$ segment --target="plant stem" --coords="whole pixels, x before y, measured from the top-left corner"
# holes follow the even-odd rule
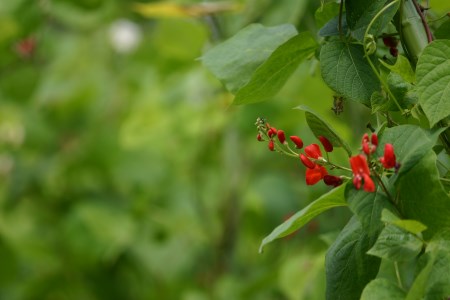
[[[391,91],[389,87],[380,74],[374,65],[370,58],[370,56],[366,49],[365,44],[363,48],[364,48],[365,56],[367,60],[373,71],[386,91],[387,91],[390,97],[394,102],[401,113],[404,109],[400,106],[398,101]],[[388,9],[392,6],[398,3],[401,0],[397,0],[392,2],[387,5],[381,10],[376,14],[369,24],[365,32],[364,36],[364,40],[366,39],[372,26],[376,20],[378,18]]]
[[[394,264],[396,275],[399,287],[402,289],[403,289],[402,281],[401,279],[399,270],[397,261],[395,261]]]
[[[428,43],[432,42],[433,41],[433,37],[424,15],[418,4],[416,0],[412,0],[413,3],[418,14],[419,15],[426,33],[427,35]]]

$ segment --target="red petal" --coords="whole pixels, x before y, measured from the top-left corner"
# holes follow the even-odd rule
[[[309,158],[302,154],[300,154],[300,157],[301,161],[305,167],[309,168],[310,169],[314,169],[316,165],[316,164],[309,159]]]
[[[342,179],[340,177],[331,175],[325,175],[323,179],[324,183],[327,185],[333,186],[336,187],[342,184]]]
[[[307,156],[313,158],[317,159],[322,156],[319,145],[315,144],[312,144],[305,147],[305,152]]]
[[[365,174],[364,175],[364,187],[363,187],[366,192],[375,192],[375,185],[373,181],[369,175]]]
[[[372,145],[373,145],[377,146],[378,144],[378,137],[376,133],[372,133],[371,140]]]
[[[306,172],[306,181],[307,185],[313,185],[320,181],[327,173],[326,169],[322,166],[318,165],[316,165],[314,169],[307,169]]]
[[[364,155],[360,154],[350,158],[350,162],[353,173],[356,177],[356,175],[360,175],[362,176],[364,174],[370,175],[370,171],[368,166],[366,157]]]
[[[273,140],[270,140],[268,144],[268,147],[270,151],[274,151],[274,144]]]
[[[381,163],[382,163],[385,168],[391,168],[395,167],[396,163],[396,157],[394,152],[394,148],[392,144],[385,144],[385,147],[384,154],[383,158],[380,158]]]

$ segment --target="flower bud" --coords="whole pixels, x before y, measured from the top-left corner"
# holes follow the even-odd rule
[[[268,144],[268,147],[270,151],[274,151],[274,141],[272,140],[270,140]]]
[[[332,152],[333,150],[333,146],[329,140],[325,137],[323,136],[319,136],[318,138],[322,144],[326,152]]]
[[[283,130],[278,130],[277,133],[278,138],[281,144],[284,144],[286,139],[285,138],[285,134]]]
[[[392,144],[385,144],[384,155],[384,156],[380,158],[380,161],[384,167],[385,169],[394,168],[396,165],[396,157],[394,152],[394,148]]]
[[[277,135],[277,129],[273,127],[271,127],[268,131],[267,133],[270,138],[271,138],[276,135]]]
[[[342,184],[343,181],[341,177],[330,175],[325,175],[323,179],[324,183],[327,185],[336,187]]]
[[[263,140],[261,135],[262,134],[258,133],[257,138],[258,141],[262,141]]]
[[[303,148],[303,142],[301,138],[297,136],[290,136],[291,141],[297,146],[295,147],[299,149]]]
[[[376,133],[372,133],[371,140],[372,145],[377,146],[378,146],[378,137]]]

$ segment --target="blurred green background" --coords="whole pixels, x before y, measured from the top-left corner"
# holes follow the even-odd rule
[[[269,152],[265,143],[256,142],[255,119],[262,115],[275,127],[284,129],[288,135],[300,135],[306,144],[316,142],[304,121],[303,112],[291,109],[303,103],[317,110],[356,148],[370,113],[363,108],[346,105],[344,113],[336,117],[332,111],[333,93],[321,81],[317,61],[309,60],[302,65],[275,99],[267,103],[245,106],[231,106],[233,98],[197,59],[210,48],[230,37],[246,25],[257,22],[269,26],[290,22],[300,30],[318,30],[313,16],[321,1],[275,0],[246,0],[226,2],[225,11],[210,15],[202,4],[218,4],[214,2],[186,1],[150,1],[146,11],[136,9],[133,1],[83,0],[4,0],[0,5],[0,299],[306,299],[324,299],[324,254],[329,242],[350,216],[345,209],[335,209],[319,217],[295,235],[267,246],[263,254],[258,254],[259,241],[288,216],[330,189],[322,183],[306,187],[303,168],[299,161]],[[345,161],[345,152],[338,148],[332,156],[338,161]]]

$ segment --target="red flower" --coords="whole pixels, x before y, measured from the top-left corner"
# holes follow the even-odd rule
[[[354,177],[353,182],[356,188],[356,189],[360,189],[362,181],[364,184],[364,190],[367,192],[375,192],[375,185],[373,181],[370,176],[370,171],[368,166],[366,157],[360,154],[350,158],[350,162]]]
[[[274,141],[272,140],[270,140],[268,144],[268,147],[270,151],[274,151]]]
[[[366,132],[363,136],[362,143],[362,149],[364,153],[368,156],[375,152],[378,144],[378,138],[376,134],[374,133],[372,134],[371,139],[371,145],[369,142],[369,137],[367,133]]]
[[[398,43],[398,41],[395,37],[391,36],[385,36],[387,37],[383,37],[383,42],[385,46],[390,47],[397,47]]]
[[[314,162],[313,162],[307,157],[301,153],[300,156],[301,161],[305,167],[309,168],[310,169],[314,169],[316,165]]]
[[[286,139],[285,138],[285,134],[283,130],[278,130],[277,133],[278,138],[281,144],[285,144],[284,143]]]
[[[326,169],[322,166],[316,164],[313,170],[308,168],[306,171],[306,184],[309,185],[313,185],[320,181],[320,180],[324,178],[324,176],[328,174]]]
[[[326,152],[332,152],[333,150],[333,146],[329,140],[325,137],[323,136],[319,136],[318,138],[322,144]]]
[[[301,138],[297,136],[290,136],[291,141],[297,146],[295,147],[299,149],[303,148],[303,142]]]
[[[393,168],[396,166],[396,157],[394,152],[394,148],[392,144],[385,144],[384,155],[381,159],[380,157],[380,161],[382,164],[386,169]]]
[[[262,137],[260,133],[258,133],[257,138],[258,141],[262,141]]]
[[[311,158],[318,159],[322,156],[320,148],[317,144],[312,144],[305,147],[305,152],[307,156]]]
[[[329,175],[325,175],[323,179],[324,183],[327,185],[336,187],[342,184],[342,178],[341,178],[337,176]]]

